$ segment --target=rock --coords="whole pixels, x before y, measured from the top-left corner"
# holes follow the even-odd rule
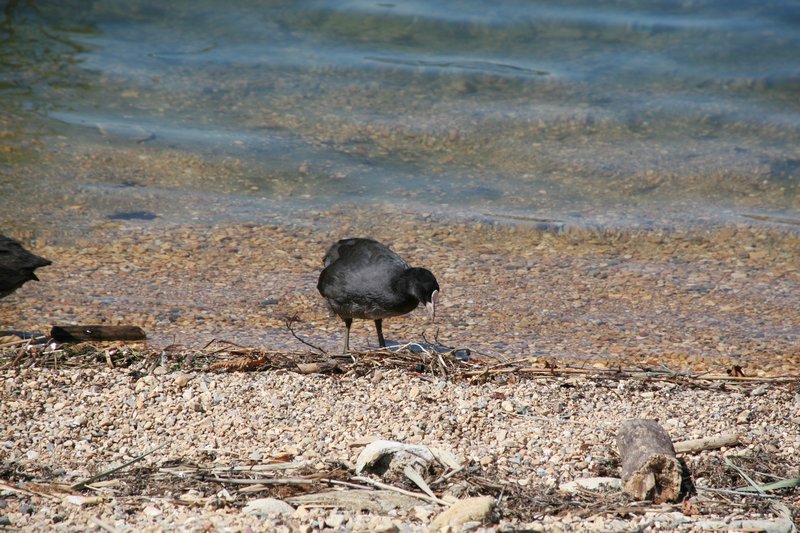
[[[296,510],[289,504],[281,500],[273,498],[259,498],[248,502],[246,506],[242,510],[242,512],[264,517],[272,514],[281,515],[292,515]]]
[[[430,525],[429,531],[434,532],[438,532],[444,528],[449,527],[453,530],[459,530],[464,523],[476,521],[482,523],[489,522],[495,505],[495,498],[488,496],[481,496],[460,500],[454,504],[448,509],[438,515]]]
[[[784,518],[776,520],[734,520],[730,521],[718,520],[709,520],[697,522],[693,524],[701,530],[742,531],[757,531],[767,533],[790,533],[795,530],[793,524],[790,520]]]
[[[151,518],[157,517],[162,515],[163,513],[160,509],[154,506],[150,505],[148,505],[143,509],[143,513],[147,516]]]
[[[501,403],[501,407],[505,412],[509,413],[513,413],[515,409],[512,402],[507,400],[505,400]]]
[[[179,389],[183,388],[192,380],[194,376],[190,374],[180,374],[175,378],[174,383]]]
[[[339,528],[346,520],[345,516],[340,513],[331,513],[325,520],[325,525],[334,529]]]
[[[375,533],[398,533],[400,530],[398,526],[388,517],[375,517],[370,521],[369,526],[369,530]]]
[[[460,499],[467,494],[471,487],[470,483],[466,481],[460,481],[451,485],[444,493],[441,498],[446,501],[450,501],[454,503]]]
[[[423,522],[429,521],[431,515],[434,513],[435,509],[434,505],[421,505],[414,507],[413,512],[415,518]]]
[[[348,446],[352,448],[356,447],[360,447],[368,445],[378,440],[381,440],[379,436],[370,435],[372,436],[367,436],[355,439],[349,442]]]
[[[190,490],[182,494],[178,497],[179,501],[190,503],[195,503],[204,501],[205,498],[201,492],[195,489],[190,489]]]

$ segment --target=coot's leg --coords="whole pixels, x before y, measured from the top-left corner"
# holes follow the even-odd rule
[[[343,318],[346,327],[344,341],[344,346],[343,353],[349,353],[349,339],[350,331],[352,323],[352,318]]]
[[[378,319],[374,321],[378,337],[380,347],[386,347],[386,345],[384,337],[382,331],[382,319]]]

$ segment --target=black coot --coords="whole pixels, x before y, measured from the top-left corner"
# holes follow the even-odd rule
[[[0,298],[7,296],[16,290],[29,280],[39,280],[33,271],[37,268],[50,265],[51,261],[33,254],[24,249],[20,243],[10,238],[0,235]]]
[[[413,268],[386,246],[374,240],[362,238],[351,238],[338,241],[329,249],[323,260],[324,268],[320,275],[317,288],[326,299],[332,311],[345,321],[344,353],[349,352],[349,334],[353,318],[374,320],[380,347],[386,346],[382,331],[382,319],[408,313],[421,304],[425,305],[432,321],[435,316],[435,306],[438,299],[439,286],[433,274],[425,268]]]

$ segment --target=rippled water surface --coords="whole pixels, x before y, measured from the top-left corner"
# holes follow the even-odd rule
[[[588,225],[645,226],[726,221],[754,216],[788,226],[800,224],[800,4],[774,1],[454,2],[315,1],[98,1],[4,2],[0,30],[2,40],[0,191],[5,204],[47,191],[57,203],[80,204],[85,220],[147,210],[168,221],[256,219],[262,214],[346,204],[397,203],[446,215],[481,214],[509,220],[547,220]],[[20,213],[5,208],[0,222],[13,225]],[[67,224],[85,224],[80,217],[65,218]]]
[[[33,282],[2,302],[0,322],[18,328],[71,323],[138,323],[164,344],[217,337],[272,346],[297,346],[285,328],[285,317],[299,315],[301,333],[329,346],[338,344],[339,320],[328,316],[315,287],[322,255],[331,241],[352,234],[370,235],[390,243],[413,263],[434,269],[443,287],[442,342],[516,354],[607,354],[621,347],[653,353],[788,355],[796,338],[796,237],[800,230],[800,3],[775,1],[459,2],[128,0],[0,1],[0,233],[15,237],[54,262]],[[389,322],[393,339],[419,339],[424,327],[414,316]],[[549,245],[550,233],[528,232],[528,228],[578,228]]]

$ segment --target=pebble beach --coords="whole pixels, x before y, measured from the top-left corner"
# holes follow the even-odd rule
[[[798,478],[800,441],[796,288],[800,280],[796,235],[745,225],[698,232],[626,233],[582,230],[557,232],[477,221],[452,223],[387,211],[387,221],[369,235],[385,240],[412,264],[423,264],[436,273],[443,290],[436,323],[430,325],[422,311],[387,321],[383,329],[390,343],[431,342],[471,353],[466,368],[483,368],[515,360],[531,366],[583,369],[583,373],[544,376],[513,372],[478,379],[392,364],[391,355],[352,365],[344,374],[302,374],[291,368],[250,371],[214,371],[209,363],[226,352],[206,347],[215,339],[251,349],[299,354],[315,352],[289,334],[287,316],[297,336],[333,355],[339,350],[344,327],[327,310],[315,287],[322,254],[338,232],[308,232],[302,227],[239,225],[171,229],[114,227],[103,242],[37,247],[37,253],[61,260],[0,305],[3,321],[34,332],[64,322],[137,324],[151,337],[145,345],[107,345],[97,349],[113,352],[111,368],[104,357],[64,359],[56,366],[44,354],[13,360],[19,349],[6,349],[2,373],[2,515],[18,530],[83,530],[422,531],[443,529],[433,522],[448,506],[419,499],[370,508],[292,499],[328,491],[376,489],[354,478],[353,466],[366,443],[379,439],[446,449],[464,466],[464,471],[435,485],[436,497],[458,499],[488,495],[495,499],[492,512],[478,518],[444,524],[452,530],[507,531],[523,530],[624,531],[732,529],[743,527],[739,520],[767,521],[779,528],[791,523],[763,499],[732,493],[747,484],[726,461],[773,480]],[[615,436],[623,420],[639,417],[658,420],[675,442],[736,432],[739,445],[682,456],[697,490],[684,504],[638,505],[612,489],[565,493],[564,484],[578,479],[620,475]],[[208,478],[236,478],[230,472],[281,462],[293,465],[284,476],[313,480],[303,484],[242,485]],[[350,340],[356,353],[369,354],[377,344],[371,324],[357,320]],[[362,234],[370,219],[320,212],[313,224],[334,220],[350,234]],[[157,451],[87,488],[68,487],[160,447]],[[603,378],[598,370],[668,368],[673,374]],[[280,499],[292,509],[253,511],[247,503],[266,497]],[[797,489],[778,491],[777,500],[796,510]],[[415,485],[395,480],[395,486],[421,494]],[[101,295],[113,295],[119,305],[108,306]],[[357,489],[319,480],[351,482]],[[724,379],[740,374],[753,381]]]

